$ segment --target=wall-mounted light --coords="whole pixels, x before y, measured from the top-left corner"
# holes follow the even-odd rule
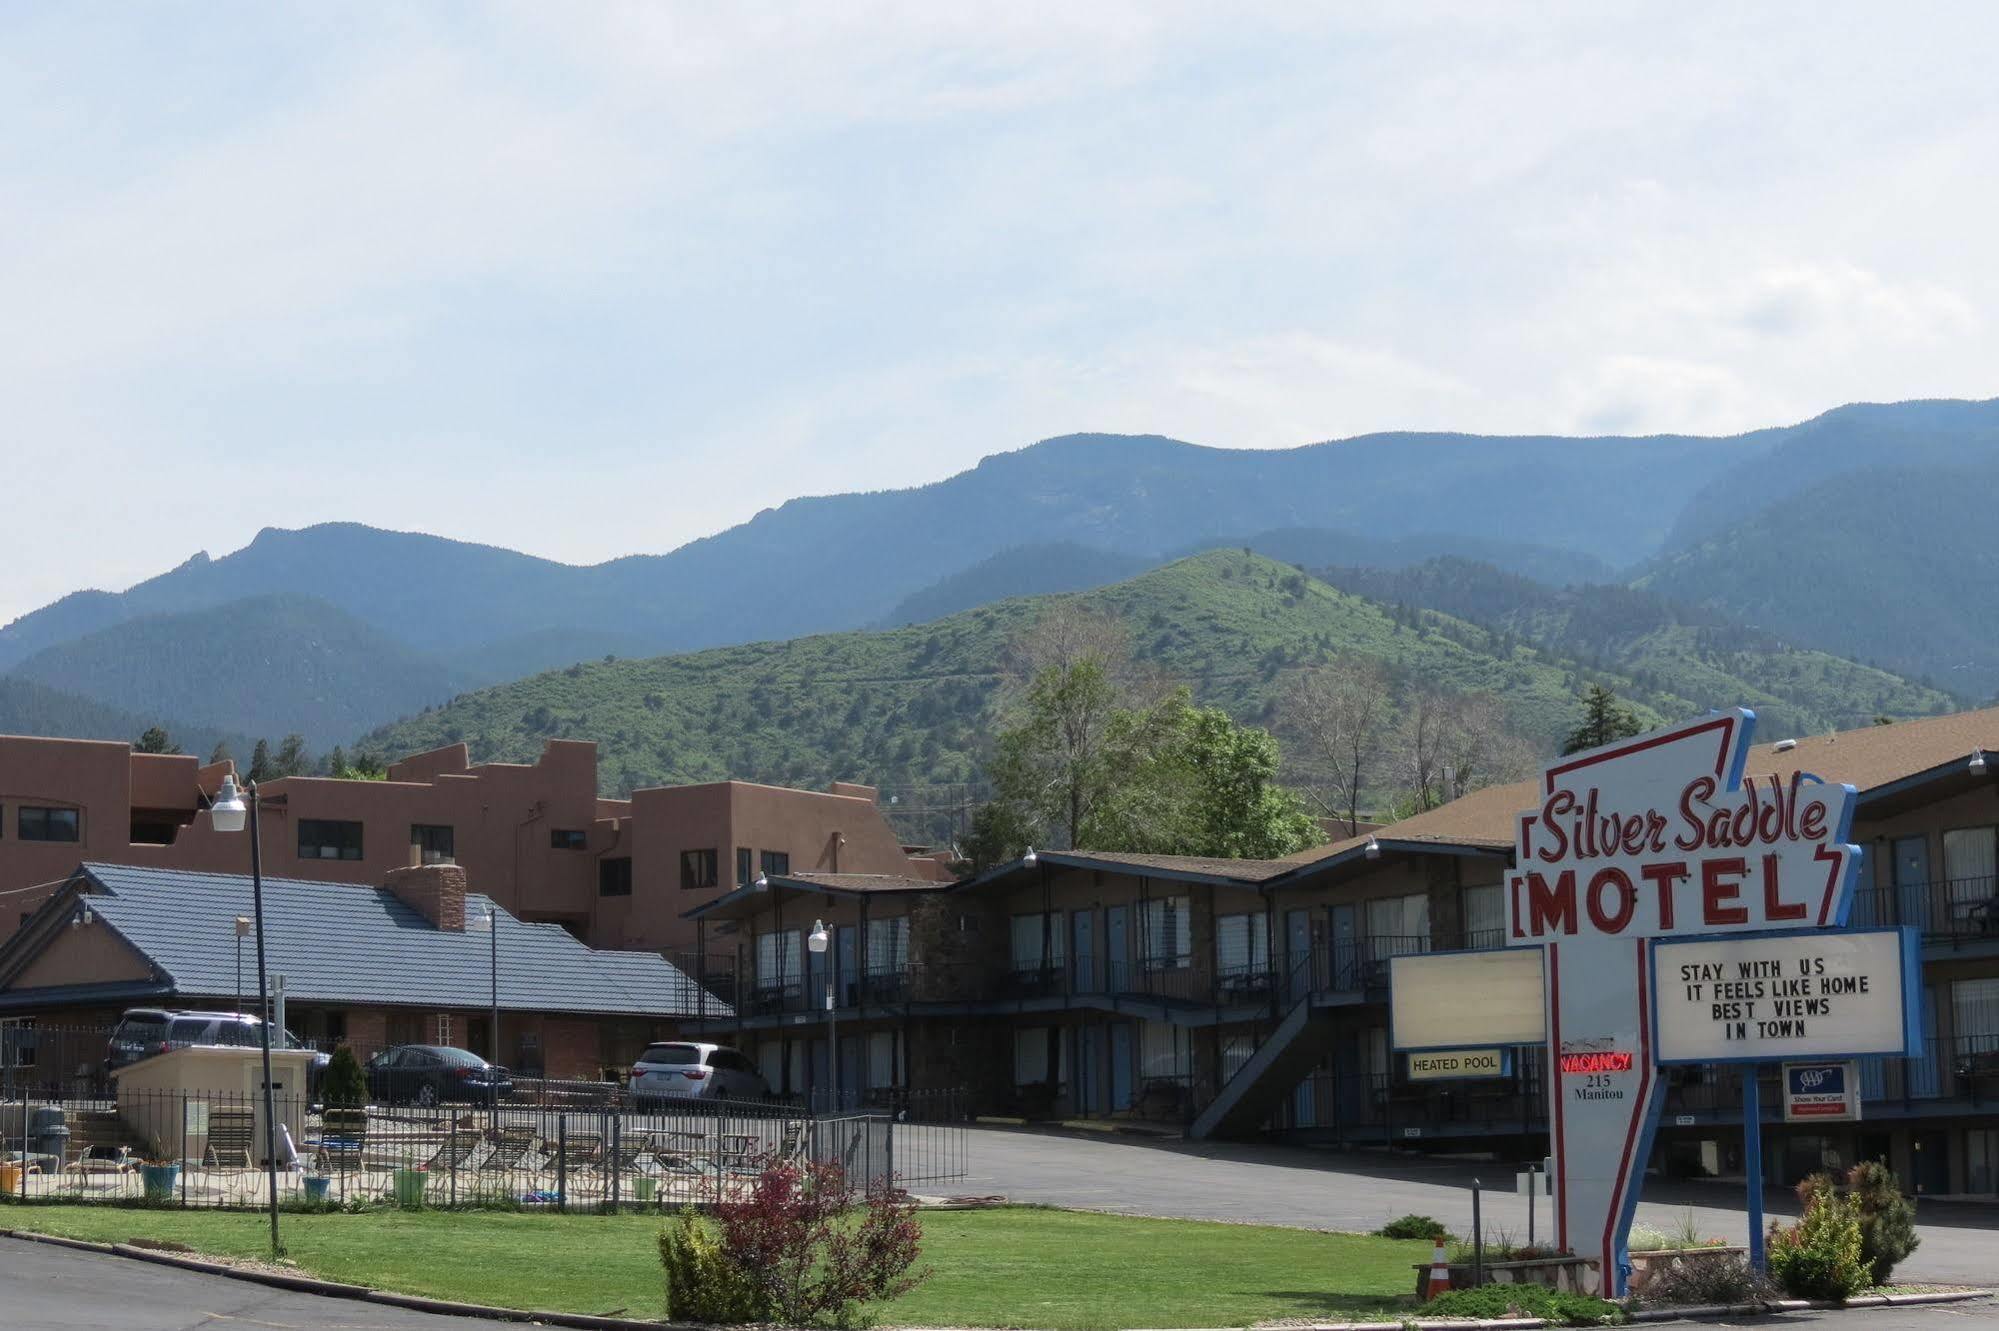
[[[768,891],[770,886],[769,880],[767,874],[760,871],[752,885],[753,889],[757,891]]]
[[[1987,770],[1987,758],[1982,748],[1975,748],[1969,761],[1968,768],[1969,773],[1974,776],[1984,776]]]
[[[1380,845],[1374,836],[1370,836],[1364,847],[1364,857],[1371,860],[1380,858],[1382,851]]]
[[[1022,867],[1029,869],[1035,868],[1038,862],[1038,857],[1034,849],[1030,845],[1026,850],[1021,860]]]
[[[85,901],[72,921],[72,927],[82,927],[91,925],[94,921],[94,915],[88,902]]]

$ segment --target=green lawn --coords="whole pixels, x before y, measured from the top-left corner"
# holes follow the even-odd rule
[[[1270,1318],[1384,1314],[1410,1303],[1414,1264],[1429,1254],[1427,1244],[1255,1226],[1140,1219],[1026,1208],[924,1214],[924,1262],[934,1273],[916,1292],[878,1311],[883,1324],[1071,1328],[1235,1326]],[[304,1270],[330,1279],[503,1306],[654,1318],[664,1314],[656,1241],[658,1217],[383,1211],[365,1214],[285,1215],[288,1254]],[[267,1225],[259,1214],[50,1205],[0,1206],[0,1228],[30,1229],[98,1241],[169,1239],[206,1253],[260,1257]]]

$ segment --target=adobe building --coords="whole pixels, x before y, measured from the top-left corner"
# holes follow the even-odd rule
[[[392,869],[423,863],[461,864],[476,886],[522,920],[559,924],[594,947],[659,951],[690,948],[694,935],[684,911],[773,871],[865,872],[941,880],[949,875],[940,859],[906,851],[877,806],[873,788],[841,782],[821,793],[732,781],[641,790],[625,801],[598,798],[596,746],[588,741],[549,740],[535,764],[473,763],[461,743],[394,762],[382,781],[289,776],[264,783],[260,826],[266,874],[375,885]],[[141,754],[118,742],[0,736],[0,941],[84,861],[224,873],[244,873],[250,862],[247,836],[216,832],[205,810],[234,764],[205,765],[190,756]]]
[[[463,868],[438,864],[392,869],[379,887],[268,876],[263,883],[269,972],[283,978],[286,1028],[321,1047],[349,1043],[361,1059],[396,1043],[437,1043],[469,1048],[526,1075],[596,1081],[606,1068],[625,1066],[652,1040],[674,1036],[684,1021],[718,1007],[687,975],[657,954],[590,950],[556,924],[522,922],[483,895],[468,892]],[[256,1010],[255,942],[242,946],[234,921],[253,912],[250,877],[85,862],[0,949],[0,1018],[10,1023],[10,1079],[75,1091],[101,1077],[106,1035],[128,1007],[168,1007],[229,1011]],[[499,1010],[499,1044],[494,1044],[490,1013]]]

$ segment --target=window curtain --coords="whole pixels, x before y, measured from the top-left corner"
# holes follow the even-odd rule
[[[1155,969],[1185,967],[1191,964],[1188,897],[1183,896],[1150,899],[1142,903],[1140,917],[1145,961]]]
[[[867,928],[867,970],[870,975],[890,975],[903,973],[907,968],[909,924],[907,916],[884,919],[870,919]]]
[[[1471,948],[1499,947],[1505,944],[1505,904],[1501,884],[1466,887],[1463,896],[1464,927],[1466,934],[1465,946]]]
[[[1268,969],[1268,935],[1264,916],[1260,914],[1235,914],[1218,917],[1216,924],[1216,962],[1218,971],[1223,974],[1238,974],[1253,973]]]
[[[1398,955],[1429,951],[1430,942],[1429,901],[1427,894],[1418,893],[1395,897],[1374,899],[1367,903],[1367,925],[1371,955],[1377,959]]]
[[[1999,830],[1989,826],[1947,830],[1943,835],[1944,860],[1952,920],[1964,920],[1972,906],[1990,900],[1995,894],[1995,869],[1999,869]]]

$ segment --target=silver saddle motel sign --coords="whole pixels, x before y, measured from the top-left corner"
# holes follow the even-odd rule
[[[1795,770],[1747,773],[1754,714],[1734,709],[1565,758],[1542,773],[1539,806],[1519,814],[1513,868],[1505,879],[1508,951],[1397,958],[1391,965],[1392,1037],[1398,1048],[1545,1043],[1559,1245],[1598,1264],[1599,1289],[1621,1293],[1628,1259],[1625,1241],[1663,1099],[1663,1063],[1755,1062],[1793,1056],[1908,1052],[1915,1020],[1910,995],[1916,976],[1909,931],[1841,932],[1860,862],[1859,848],[1847,844],[1856,792]]]

